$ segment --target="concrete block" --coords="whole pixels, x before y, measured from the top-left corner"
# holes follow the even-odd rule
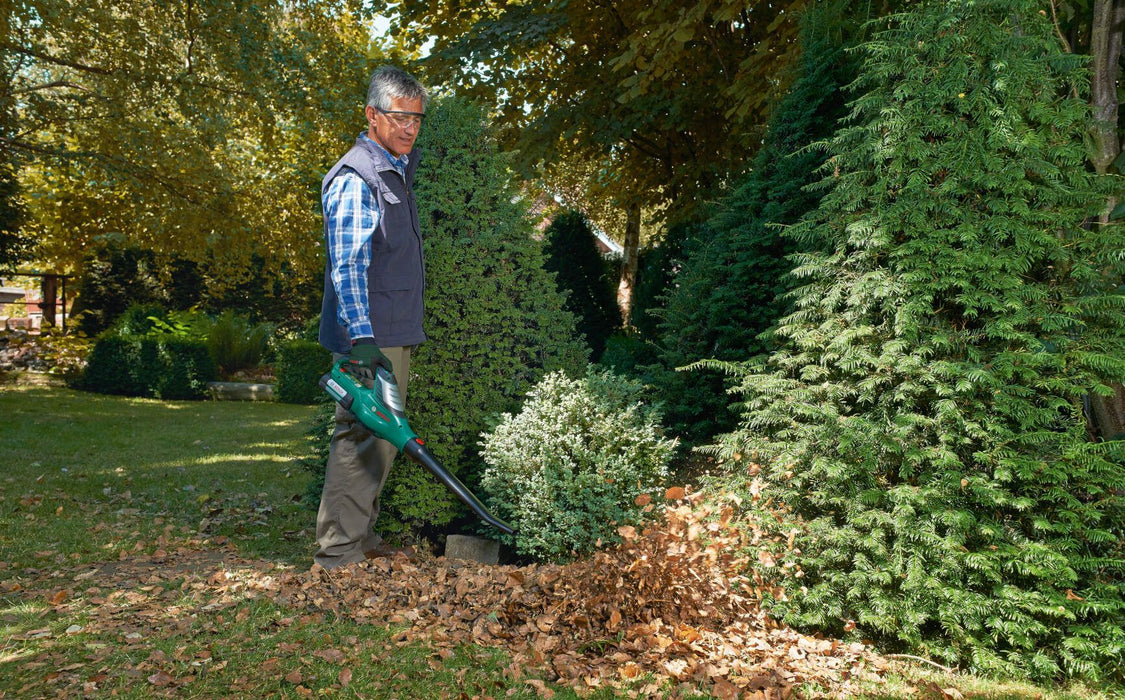
[[[274,385],[261,383],[221,382],[212,382],[207,385],[213,399],[220,400],[251,400],[270,401],[274,399]]]
[[[471,560],[486,564],[497,564],[499,559],[499,542],[483,538],[463,535],[449,535],[446,540],[445,557]]]

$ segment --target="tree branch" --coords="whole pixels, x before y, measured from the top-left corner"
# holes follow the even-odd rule
[[[101,97],[98,93],[83,85],[71,81],[63,80],[53,82],[13,89],[10,94],[20,94],[52,89],[61,87],[73,89],[85,92],[96,96]]]
[[[54,56],[48,53],[25,47],[4,42],[0,44],[0,49],[14,53],[34,58],[57,65],[64,66],[90,73],[107,76],[114,75],[114,71],[109,70],[72,61]]]
[[[11,139],[0,136],[0,145],[46,157],[62,159],[81,158],[99,161],[106,165],[111,171],[115,170],[139,182],[155,182],[173,194],[194,205],[209,208],[206,203],[209,192],[201,186],[170,180],[162,176],[153,168],[144,166],[119,156],[113,156],[102,153],[83,151],[71,151],[46,147],[24,141]],[[186,189],[192,189],[200,193],[201,197],[193,197],[187,193]]]

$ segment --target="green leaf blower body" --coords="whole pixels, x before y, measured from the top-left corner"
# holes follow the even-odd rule
[[[477,497],[436,459],[409,425],[395,378],[392,374],[381,367],[376,367],[374,385],[371,389],[349,371],[349,360],[343,359],[336,364],[330,372],[321,377],[319,384],[339,405],[353,414],[359,422],[375,435],[391,443],[401,452],[426,468],[480,518],[508,535],[514,535],[517,530],[490,513]]]

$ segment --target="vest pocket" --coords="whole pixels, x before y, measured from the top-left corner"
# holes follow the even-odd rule
[[[421,292],[413,287],[414,280],[409,277],[392,277],[388,278],[377,278],[373,283],[370,293],[370,307],[372,323],[376,329],[382,328],[391,333],[396,329],[389,327],[394,324],[412,320],[418,315],[417,305]]]

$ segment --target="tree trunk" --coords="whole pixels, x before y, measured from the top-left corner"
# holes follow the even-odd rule
[[[55,275],[43,275],[41,283],[41,309],[43,314],[41,327],[44,329],[56,326],[57,299],[58,287],[57,285],[58,279]]]
[[[1098,173],[1107,174],[1121,153],[1121,144],[1117,128],[1119,103],[1117,93],[1125,11],[1125,0],[1095,0],[1091,27],[1091,101],[1093,121],[1091,132],[1093,144],[1091,159]],[[1107,397],[1091,394],[1089,417],[1091,435],[1104,440],[1118,439],[1125,433],[1125,386],[1114,383],[1114,395]],[[1098,223],[1105,226],[1120,199],[1116,194],[1110,197]]]
[[[621,272],[618,290],[618,302],[623,320],[626,327],[630,326],[630,316],[632,305],[632,297],[636,284],[638,268],[638,258],[641,223],[641,208],[638,203],[628,204],[626,227],[623,247]]]
[[[1091,33],[1092,70],[1091,75],[1091,103],[1094,122],[1092,132],[1094,144],[1092,159],[1097,172],[1105,174],[1121,152],[1121,144],[1117,130],[1118,110],[1117,81],[1119,76],[1119,64],[1122,48],[1122,25],[1125,18],[1125,2],[1121,0],[1095,0]],[[1110,211],[1116,204],[1116,196],[1110,204]]]

